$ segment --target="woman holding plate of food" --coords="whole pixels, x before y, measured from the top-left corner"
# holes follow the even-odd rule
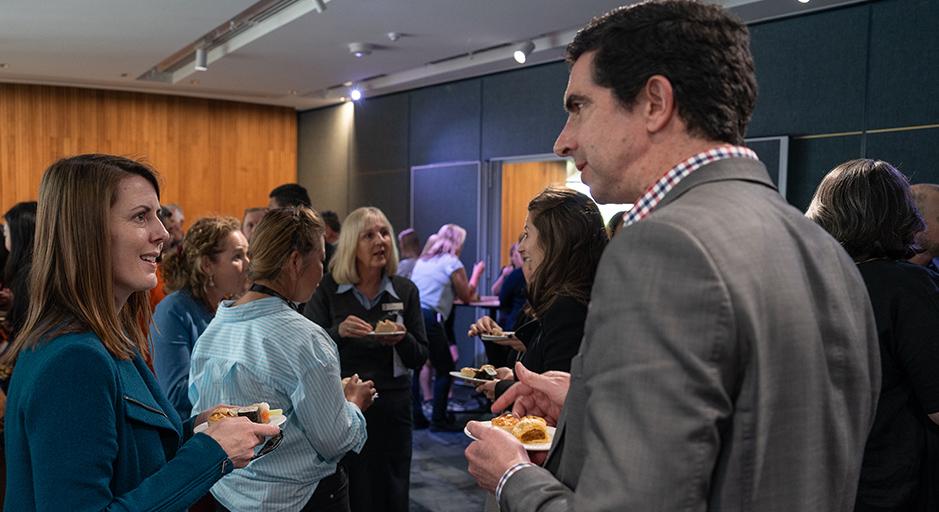
[[[281,410],[287,421],[283,425],[284,437],[277,449],[254,461],[247,470],[223,479],[212,488],[212,494],[225,510],[295,511],[300,510],[348,511],[349,496],[346,474],[336,465],[348,451],[360,451],[367,438],[364,411],[371,405],[374,388],[371,381],[362,382],[355,376],[343,386],[336,347],[324,330],[298,313],[293,303],[309,301],[323,275],[324,223],[315,212],[301,206],[271,210],[256,226],[249,251],[249,277],[253,284],[239,300],[222,302],[213,319],[194,347],[189,378],[189,396],[196,411],[218,402],[240,404],[262,401],[260,414],[267,406]]]
[[[122,157],[106,155],[84,155],[58,160],[45,171],[40,185],[28,311],[20,333],[1,361],[13,365],[5,419],[6,455],[11,468],[7,475],[5,510],[181,510],[190,506],[224,475],[248,463],[263,438],[279,433],[277,426],[256,424],[243,417],[212,425],[202,433],[193,434],[193,426],[206,421],[207,413],[182,422],[146,365],[147,340],[144,328],[150,317],[148,291],[156,285],[156,259],[168,235],[156,215],[160,207],[158,178],[150,167]]]
[[[528,369],[539,373],[551,370],[569,371],[571,360],[579,350],[593,281],[600,259],[609,239],[598,207],[589,197],[569,188],[549,187],[530,201],[523,233],[518,248],[528,287],[527,294],[528,300],[523,317],[517,322],[514,335],[498,341],[516,349],[516,356]],[[496,368],[496,380],[478,385],[477,390],[491,398],[498,396],[515,382],[512,368]],[[485,315],[469,329],[469,336],[485,335],[498,339],[504,328]]]
[[[349,472],[352,511],[373,512],[388,510],[406,512],[409,508],[410,467],[412,444],[412,411],[410,370],[420,369],[428,357],[428,346],[417,288],[409,279],[396,275],[398,260],[393,229],[382,211],[373,207],[364,207],[351,212],[344,221],[336,252],[330,263],[331,272],[306,306],[304,314],[327,331],[338,347],[343,377],[355,374],[373,381],[381,396],[367,412],[368,440],[360,454],[349,454],[341,463]]]

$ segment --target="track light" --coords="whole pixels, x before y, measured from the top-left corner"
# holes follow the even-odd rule
[[[365,43],[355,42],[348,45],[350,53],[352,53],[355,57],[360,58],[371,54],[374,47],[370,43]]]
[[[362,91],[357,87],[353,87],[350,91],[349,96],[350,97],[352,101],[358,101],[362,99],[363,95]]]
[[[208,69],[207,56],[206,50],[203,48],[197,48],[195,54],[195,65],[194,69],[197,71],[205,71]]]
[[[513,56],[516,62],[523,65],[526,61],[529,54],[531,54],[535,47],[534,43],[531,41],[526,41],[521,43],[517,46]]]
[[[320,13],[324,12],[326,9],[326,5],[324,0],[312,0],[315,6],[315,9]]]

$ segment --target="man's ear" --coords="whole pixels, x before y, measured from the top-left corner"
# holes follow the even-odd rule
[[[647,80],[643,88],[642,93],[644,97],[643,113],[646,118],[647,129],[652,133],[659,132],[669,124],[675,114],[676,110],[673,87],[668,78],[661,75],[654,75]]]

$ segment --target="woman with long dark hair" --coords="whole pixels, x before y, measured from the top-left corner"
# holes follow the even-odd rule
[[[525,308],[525,320],[516,329],[514,337],[504,342],[517,349],[517,358],[529,369],[539,373],[551,370],[570,371],[571,360],[579,350],[593,282],[600,259],[609,239],[599,209],[589,197],[569,188],[549,187],[530,201],[522,237],[518,249],[523,261],[522,268],[528,283],[528,302]],[[500,394],[515,382],[513,370],[509,367],[497,368],[498,380],[480,385],[477,389],[491,398]],[[487,316],[481,318],[470,328],[469,335],[489,334],[504,329]]]
[[[3,270],[2,280],[11,291],[11,304],[7,314],[7,322],[11,341],[16,336],[24,322],[29,303],[28,278],[32,263],[37,204],[36,202],[21,202],[13,206],[4,216],[4,242],[9,254]]]
[[[907,178],[887,162],[859,158],[836,166],[822,181],[806,214],[839,241],[856,263],[868,290],[878,331],[882,371],[880,392],[873,424],[865,447],[855,511],[935,511],[939,502],[935,496],[939,475],[939,321],[939,276],[923,267],[905,261],[918,252],[915,237],[925,226],[912,198]]]

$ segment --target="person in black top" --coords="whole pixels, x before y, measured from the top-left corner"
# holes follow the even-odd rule
[[[598,264],[609,239],[597,205],[586,195],[567,188],[549,187],[530,201],[523,233],[518,249],[523,261],[522,268],[528,283],[528,304],[525,309],[526,322],[519,326],[514,337],[504,342],[519,351],[518,358],[528,369],[539,373],[551,370],[569,371],[572,358],[577,354],[582,339],[591,289]],[[491,398],[499,395],[515,383],[513,370],[509,367],[499,367],[496,372],[499,380],[480,385],[477,390]],[[501,327],[487,316],[478,320],[469,330],[469,336],[492,333]]]
[[[935,495],[939,481],[939,363],[939,276],[923,267],[904,261],[919,251],[914,238],[925,226],[912,199],[908,179],[887,162],[861,159],[846,162],[836,167],[823,179],[806,214],[833,235],[855,260],[869,292],[879,336],[882,373],[882,383],[873,425],[866,444],[855,506],[855,511],[935,511],[939,505]]]
[[[350,213],[340,234],[336,254],[330,265],[330,271],[304,310],[305,316],[326,329],[338,346],[342,377],[357,375],[364,380],[372,380],[380,396],[366,412],[368,439],[360,454],[349,454],[342,460],[349,477],[351,510],[359,512],[390,511],[407,511],[409,506],[409,484],[411,452],[412,415],[410,370],[421,368],[428,356],[428,345],[417,287],[409,280],[396,275],[398,260],[392,228],[385,215],[378,208],[364,207]],[[376,326],[386,320],[394,324],[394,331],[376,332]]]

